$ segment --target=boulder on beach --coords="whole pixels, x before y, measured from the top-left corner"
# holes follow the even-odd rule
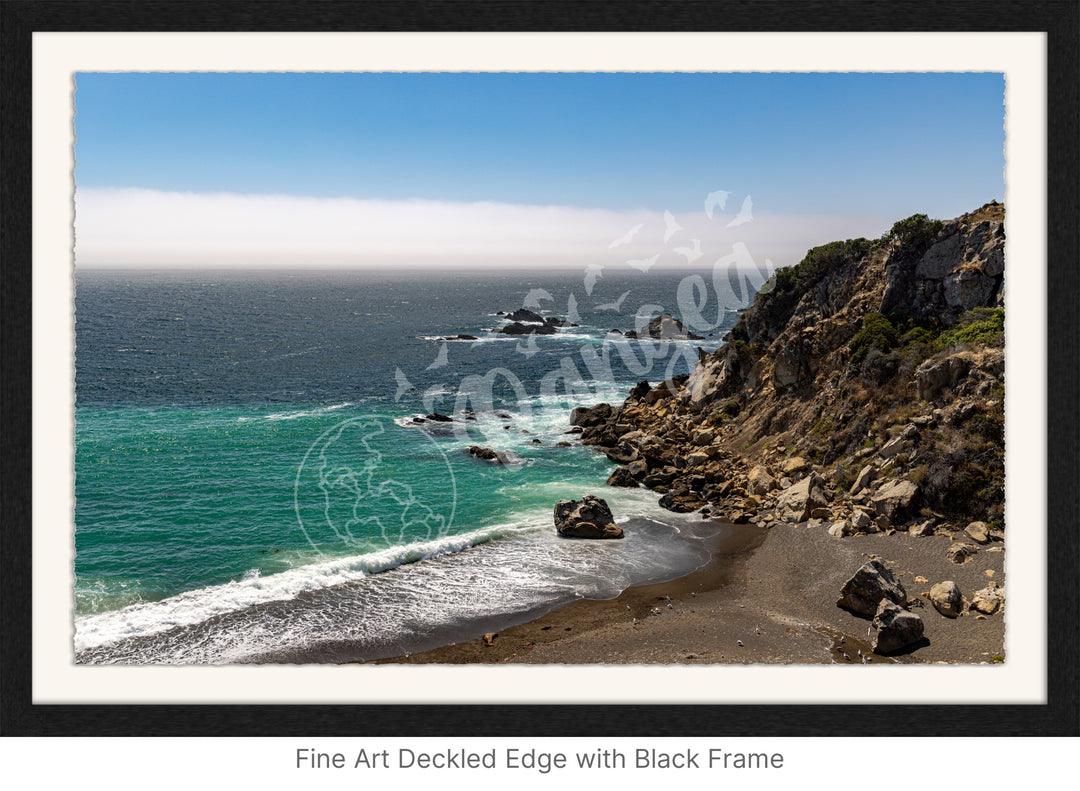
[[[903,514],[911,505],[919,491],[916,484],[908,480],[894,479],[885,483],[872,495],[870,504],[877,514],[885,516],[892,520]]]
[[[591,494],[586,494],[581,501],[570,500],[557,502],[554,508],[554,523],[559,534],[566,537],[592,539],[616,539],[624,537],[623,531],[615,522],[611,511],[606,501]]]
[[[873,652],[885,655],[897,652],[921,640],[924,632],[924,625],[919,615],[904,610],[888,599],[882,599],[874,615],[872,626],[877,630],[871,645]]]
[[[689,513],[698,510],[708,504],[684,485],[680,485],[660,498],[659,505],[667,510],[679,513]]]
[[[971,608],[983,614],[990,615],[998,611],[1002,605],[1003,601],[1001,591],[994,582],[987,587],[975,592],[971,604]]]
[[[963,609],[963,597],[957,584],[950,580],[934,584],[929,591],[929,600],[939,613],[950,618],[954,618],[960,615]]]
[[[815,509],[822,508],[827,505],[827,495],[825,489],[825,481],[819,474],[812,473],[787,489],[777,498],[776,507],[778,511],[792,510],[800,521],[806,521]]]
[[[843,585],[837,606],[860,615],[873,616],[877,612],[879,604],[884,598],[901,606],[907,605],[907,595],[902,585],[896,578],[890,568],[877,558],[873,558],[866,563]]]

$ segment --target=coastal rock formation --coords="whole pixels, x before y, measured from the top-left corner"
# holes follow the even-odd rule
[[[496,330],[497,333],[512,335],[525,335],[529,334],[550,335],[554,334],[558,331],[555,326],[546,323],[534,324],[529,324],[518,322],[513,322]]]
[[[702,340],[703,336],[698,335],[688,330],[683,323],[668,313],[664,313],[652,319],[644,329],[637,333],[633,337],[646,337],[664,340]]]
[[[871,645],[873,652],[885,655],[892,654],[920,641],[924,633],[924,625],[920,616],[904,610],[888,599],[883,599],[876,610],[871,625],[876,632]]]
[[[905,607],[908,601],[906,591],[890,569],[879,559],[873,558],[861,567],[844,585],[837,601],[837,606],[860,615],[873,616],[878,610],[879,603],[884,599]]]
[[[506,319],[511,322],[545,323],[544,318],[539,314],[531,310],[525,308],[521,308],[506,314]]]
[[[496,333],[515,335],[527,335],[531,334],[548,335],[556,334],[559,328],[578,326],[577,325],[559,317],[551,316],[546,317],[526,308],[521,308],[508,313],[500,311],[496,315],[503,316],[509,323],[502,327],[495,330]]]
[[[882,238],[838,241],[812,248],[798,265],[777,270],[716,349],[700,349],[693,370],[654,385],[642,381],[623,403],[575,409],[572,421],[585,443],[622,466],[610,478],[612,485],[638,484],[655,492],[665,508],[700,509],[706,518],[766,527],[797,523],[853,543],[872,533],[938,541],[945,535],[972,541],[952,544],[947,557],[957,563],[971,558],[983,541],[1000,541],[1004,535],[1004,205],[992,202],[946,223],[918,214],[898,222]],[[852,578],[837,604],[872,617],[883,599],[905,608],[908,597],[891,573],[874,571],[873,561],[864,576],[877,577],[877,589],[862,590]],[[642,337],[683,335],[687,328],[668,314],[637,330]]]
[[[588,493],[579,501],[570,500],[557,502],[554,508],[554,521],[556,529],[560,535],[575,538],[598,539],[612,539],[623,538],[623,531],[615,522],[611,511],[606,501]]]

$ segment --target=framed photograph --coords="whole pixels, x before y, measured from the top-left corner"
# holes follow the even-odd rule
[[[403,735],[799,735],[833,725],[869,736],[892,732],[877,708],[926,714],[924,735],[977,727],[989,705],[1003,735],[1076,735],[1076,594],[1066,583],[1076,563],[1076,334],[1068,322],[1076,292],[1076,8],[1068,4],[924,4],[671,4],[397,3],[257,6],[169,4],[4,4],[4,336],[3,731],[28,735],[189,735]]]

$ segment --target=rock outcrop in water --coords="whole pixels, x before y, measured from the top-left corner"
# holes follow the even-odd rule
[[[623,538],[623,531],[615,522],[611,511],[606,501],[588,493],[579,501],[559,501],[554,508],[554,521],[556,529],[560,535],[573,538],[598,539],[614,539]]]
[[[496,315],[504,316],[509,323],[495,330],[496,333],[515,335],[526,335],[530,334],[549,335],[556,334],[559,328],[578,326],[560,317],[551,316],[545,317],[524,307],[508,313],[500,312]]]

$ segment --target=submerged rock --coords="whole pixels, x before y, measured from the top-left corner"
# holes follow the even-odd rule
[[[623,531],[615,522],[611,511],[606,501],[588,493],[579,501],[570,500],[557,502],[554,508],[554,521],[556,529],[560,535],[575,538],[598,539],[614,539],[623,538]]]
[[[468,448],[469,455],[475,458],[492,463],[503,464],[509,463],[509,459],[506,454],[489,448],[473,445]]]

